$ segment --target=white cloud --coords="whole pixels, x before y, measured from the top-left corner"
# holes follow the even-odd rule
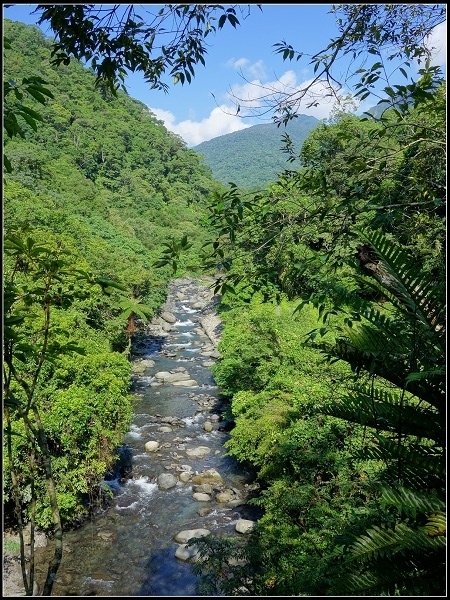
[[[293,70],[288,70],[277,79],[272,81],[265,81],[265,77],[255,77],[250,81],[240,84],[233,85],[225,96],[222,104],[214,108],[207,117],[200,120],[192,118],[177,122],[175,115],[169,111],[152,107],[148,107],[156,117],[163,121],[167,129],[181,136],[190,147],[213,138],[250,127],[256,121],[246,122],[241,118],[266,113],[263,117],[265,122],[270,121],[273,112],[270,108],[268,98],[264,99],[268,94],[272,96],[272,105],[275,99],[282,100],[286,94],[298,94],[312,83],[312,79],[301,81]],[[298,108],[299,113],[314,116],[319,119],[328,118],[337,98],[331,94],[327,83],[319,81],[313,84],[308,92],[304,95]],[[239,66],[254,67],[255,71],[259,68],[263,68],[262,60],[252,64],[245,58],[229,60],[229,66]],[[236,104],[240,103],[240,116],[236,115]],[[308,104],[316,100],[319,104],[308,108]],[[340,90],[338,95],[351,93],[347,90]]]
[[[228,60],[227,65],[228,66],[236,70],[242,69],[242,68],[246,67],[250,63],[249,59],[245,58],[241,58],[237,59],[233,58]]]
[[[446,66],[446,46],[447,24],[448,23],[444,22],[435,27],[430,35],[427,40],[427,47],[431,50],[432,56],[432,64],[442,66]]]
[[[299,81],[296,73],[292,70],[288,70],[276,80],[264,82],[257,78],[243,84],[237,84],[231,87],[228,97],[240,104],[242,115],[262,113],[266,109],[269,116],[270,104],[281,103],[286,99],[295,97],[301,99],[297,105],[297,109],[299,113],[313,116],[319,119],[327,118],[336,101],[336,96],[332,93],[328,84],[323,81],[318,81],[312,84],[313,79]],[[351,93],[345,89],[335,92],[339,95]],[[312,86],[303,96],[301,91],[308,87]],[[307,106],[313,102],[318,106]]]
[[[247,58],[242,57],[238,59],[233,58],[229,60],[226,64],[230,67],[236,70],[242,71],[244,75],[249,76],[255,78],[264,79],[266,76],[266,71],[264,63],[261,59],[253,63]]]
[[[242,119],[234,114],[229,114],[234,112],[234,108],[223,104],[212,110],[209,116],[199,121],[195,121],[190,119],[177,123],[175,115],[169,111],[164,110],[152,107],[149,107],[150,111],[159,119],[163,121],[167,129],[181,136],[188,146],[194,146],[204,141],[229,133],[249,127],[250,125],[244,123]]]

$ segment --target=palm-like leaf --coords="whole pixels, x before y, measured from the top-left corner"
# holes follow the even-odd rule
[[[372,246],[381,262],[381,277],[384,288],[389,290],[400,300],[402,309],[408,316],[419,320],[434,332],[434,338],[444,351],[445,345],[445,306],[435,282],[425,275],[410,259],[403,250],[395,245],[380,231],[374,231],[367,229],[360,231],[361,236]],[[387,273],[389,277],[383,277],[383,272]]]
[[[444,303],[440,291],[405,254],[380,232],[364,230],[360,236],[373,248],[375,257],[369,267],[376,280],[365,278],[361,280],[387,302],[382,309],[347,298],[345,326],[337,327],[335,345],[323,343],[319,345],[332,360],[346,360],[356,372],[371,373],[375,383],[372,387],[357,386],[351,394],[324,408],[325,413],[371,428],[372,432],[365,447],[355,453],[366,459],[373,459],[385,465],[381,476],[385,483],[380,500],[381,508],[385,510],[389,526],[383,525],[383,511],[379,521],[354,540],[349,549],[350,571],[360,571],[348,575],[343,586],[359,593],[375,592],[391,594],[415,590],[421,595],[431,589],[442,587],[444,563],[445,525],[443,496],[445,471],[445,418]],[[387,381],[395,387],[388,390]],[[391,569],[393,560],[397,569]]]
[[[442,431],[440,427],[439,416],[434,409],[418,405],[417,400],[407,396],[405,402],[400,391],[388,391],[376,388],[360,386],[356,388],[355,393],[344,398],[339,402],[334,402],[324,409],[324,413],[371,427],[379,431],[397,432],[401,430],[403,435],[409,435],[441,441]]]

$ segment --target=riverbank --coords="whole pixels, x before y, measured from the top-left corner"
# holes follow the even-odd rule
[[[65,533],[63,561],[54,590],[55,595],[196,595],[197,577],[191,567],[192,554],[184,540],[187,532],[198,531],[242,536],[249,517],[246,503],[253,490],[247,474],[225,453],[223,445],[228,436],[221,412],[225,406],[210,372],[210,368],[220,355],[217,349],[221,326],[215,311],[217,303],[211,288],[189,279],[180,279],[171,282],[167,300],[160,313],[135,340],[133,347],[133,374],[134,418],[122,450],[130,457],[126,477],[114,473],[104,482],[114,496],[112,507],[77,530]],[[38,580],[42,579],[51,549],[39,553]],[[20,595],[11,592],[14,578],[7,575],[12,587],[4,589],[4,595]],[[16,568],[13,560],[7,564],[10,574]]]

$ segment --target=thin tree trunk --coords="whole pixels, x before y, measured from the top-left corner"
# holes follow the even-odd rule
[[[53,558],[48,568],[47,575],[44,585],[42,595],[45,596],[50,596],[62,558],[62,547],[63,533],[60,514],[57,499],[56,488],[52,473],[51,461],[51,457],[48,446],[46,434],[40,418],[38,409],[34,406],[32,410],[36,420],[37,429],[35,433],[42,455],[42,462],[44,469],[47,488],[54,526],[54,541],[55,545]]]
[[[5,413],[7,425],[7,445],[8,457],[10,469],[13,495],[15,506],[15,511],[19,530],[20,552],[20,558],[22,577],[26,596],[32,596],[32,584],[30,587],[28,580],[26,566],[25,548],[23,531],[24,533],[24,526],[22,518],[22,514],[19,493],[19,485],[17,475],[13,466],[12,445],[12,432],[10,416],[10,412],[8,408],[5,408]]]

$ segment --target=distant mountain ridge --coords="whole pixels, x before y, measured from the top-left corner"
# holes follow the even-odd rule
[[[211,169],[215,178],[224,183],[233,182],[241,188],[253,188],[263,186],[277,178],[277,174],[287,168],[299,167],[298,160],[293,163],[287,163],[287,154],[282,151],[282,135],[288,132],[294,143],[295,152],[298,156],[302,144],[312,130],[322,122],[314,117],[300,114],[297,118],[288,123],[287,127],[282,126],[278,127],[273,123],[260,124],[232,133],[220,136],[201,143],[192,149],[204,157],[205,162]]]

